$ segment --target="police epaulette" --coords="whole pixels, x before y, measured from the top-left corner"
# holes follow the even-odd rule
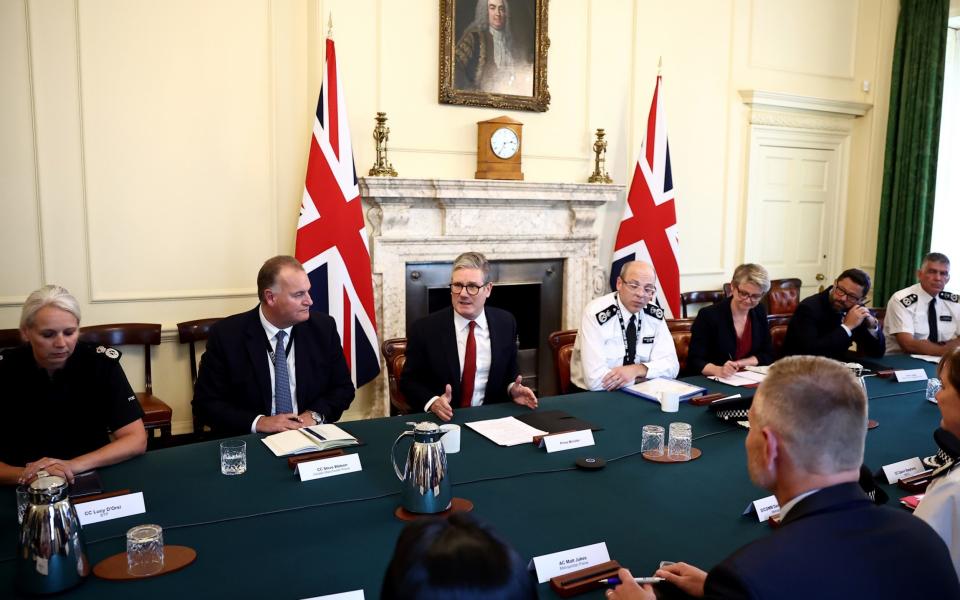
[[[950,301],[955,303],[960,302],[960,296],[957,294],[943,291],[939,293],[939,298]]]
[[[617,313],[617,309],[616,305],[611,305],[596,314],[596,318],[599,324],[602,325],[606,323],[609,319]]]
[[[664,311],[658,306],[654,304],[649,304],[644,307],[644,312],[649,315],[655,318],[662,320],[664,317]]]
[[[900,299],[900,303],[905,307],[908,307],[917,302],[918,300],[918,294],[910,294]]]
[[[119,360],[121,353],[117,349],[101,345],[96,347],[96,351],[98,354],[102,354],[107,357],[115,360]]]

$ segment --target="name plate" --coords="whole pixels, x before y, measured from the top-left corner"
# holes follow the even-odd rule
[[[927,469],[918,457],[905,460],[881,467],[889,483],[893,484],[900,480],[917,474]]]
[[[746,515],[753,511],[757,514],[758,520],[761,523],[766,521],[772,516],[779,514],[780,508],[776,496],[772,495],[752,502],[742,514]]]
[[[143,492],[139,492],[76,504],[75,507],[81,526],[144,513],[146,513]]]
[[[591,430],[576,431],[546,436],[543,439],[547,452],[549,453],[589,446],[593,446],[595,443]]]
[[[545,583],[553,577],[580,570],[606,562],[610,560],[608,551],[605,542],[599,543],[536,557],[531,562],[536,571],[539,583]]]
[[[908,370],[899,370],[895,371],[895,375],[898,382],[924,381],[928,379],[925,369],[910,369]]]
[[[352,591],[328,595],[313,597],[304,600],[365,600],[364,591],[361,589]]]
[[[347,454],[340,456],[300,463],[297,466],[297,472],[302,482],[354,472],[360,472],[362,469],[358,454]]]

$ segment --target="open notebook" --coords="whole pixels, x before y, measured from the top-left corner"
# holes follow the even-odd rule
[[[334,424],[319,424],[302,428],[273,434],[262,439],[263,443],[277,456],[286,456],[350,446],[359,445],[359,440]]]

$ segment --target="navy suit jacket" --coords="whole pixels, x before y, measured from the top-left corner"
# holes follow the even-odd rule
[[[452,404],[458,407],[461,395],[461,374],[452,306],[438,311],[416,321],[408,332],[406,359],[400,382],[400,389],[413,409],[420,412],[431,397],[443,395],[447,383],[452,386]],[[487,305],[484,309],[489,329],[491,350],[491,364],[484,397],[484,404],[510,401],[507,389],[519,373],[517,361],[516,322],[511,313]]]
[[[259,318],[258,307],[250,311],[225,318],[211,328],[205,352],[202,357],[194,392],[193,407],[203,423],[209,425],[215,432],[228,435],[248,434],[256,415],[271,415],[272,394],[268,355],[269,343]],[[311,410],[322,414],[327,422],[337,421],[354,398],[354,388],[345,360],[335,323],[330,316],[311,311],[309,320],[293,325],[291,337],[295,350],[296,399],[299,412]]]
[[[904,511],[874,505],[856,482],[827,487],[805,498],[792,508],[782,524],[774,533],[741,548],[708,573],[705,588],[705,598],[798,599],[845,599],[960,598],[960,586],[947,549],[940,537],[924,522]]]
[[[732,359],[736,350],[737,341],[731,308],[732,298],[729,297],[716,304],[702,308],[698,313],[691,330],[691,337],[687,362],[689,373],[700,376],[704,367],[709,363],[722,366],[726,362]],[[765,307],[759,304],[747,313],[751,324],[751,349],[747,356],[756,356],[759,365],[769,365],[773,359],[772,344]]]
[[[878,358],[885,354],[885,340],[881,329],[876,338],[871,334],[865,321],[853,330],[852,338],[841,326],[843,318],[841,314],[835,311],[830,303],[831,286],[824,291],[804,299],[800,304],[790,320],[783,347],[784,355],[811,355],[822,356],[844,361],[848,349],[855,340],[858,350],[867,356]]]

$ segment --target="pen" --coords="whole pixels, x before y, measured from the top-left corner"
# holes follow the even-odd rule
[[[653,584],[661,582],[665,580],[664,578],[655,576],[653,577],[635,577],[634,580],[637,584]],[[620,585],[622,582],[619,577],[609,577],[611,578],[601,579],[600,583],[611,586]]]

